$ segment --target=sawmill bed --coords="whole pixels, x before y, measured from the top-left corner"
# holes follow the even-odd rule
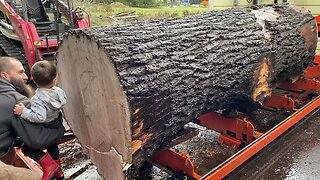
[[[211,130],[193,123],[189,123],[187,126],[199,129],[199,134],[191,139],[184,142],[172,148],[174,150],[177,152],[186,152],[191,159],[195,167],[195,172],[202,176],[229,158],[238,151],[230,147],[225,145],[221,145],[218,140],[220,133]],[[255,127],[259,127],[256,130],[263,133],[269,130],[287,117],[284,115],[290,115],[284,111],[279,111],[273,112],[263,109],[259,109],[253,113],[251,121]],[[171,174],[166,174],[162,172],[156,167],[149,167],[145,166],[140,170],[140,176],[136,179],[157,179],[168,178],[176,175]]]

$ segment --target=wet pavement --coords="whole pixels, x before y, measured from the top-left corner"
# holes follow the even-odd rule
[[[305,180],[303,179],[313,180],[320,179],[320,113],[319,111],[307,118],[302,122],[291,129],[260,153],[247,162],[226,178],[227,179],[278,179],[287,179],[289,180],[294,179]]]
[[[65,173],[65,176],[66,180],[102,180],[97,171],[96,168],[87,156],[85,155],[81,146],[78,142],[77,140],[72,140],[65,143],[59,145],[61,159],[63,163],[62,162],[62,167]]]

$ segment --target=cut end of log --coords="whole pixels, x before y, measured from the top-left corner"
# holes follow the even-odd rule
[[[68,98],[68,102],[64,108],[65,115],[71,128],[96,165],[103,167],[107,162],[110,167],[99,169],[105,174],[117,174],[121,180],[120,175],[123,173],[121,168],[123,163],[131,163],[132,159],[131,148],[131,135],[130,112],[126,94],[125,94],[119,81],[118,76],[113,63],[105,52],[99,48],[96,42],[91,40],[86,37],[72,35],[64,39],[59,52],[58,63],[59,76],[64,78],[60,78],[60,85],[65,91]]]
[[[266,97],[271,95],[271,88],[269,87],[268,80],[269,75],[270,71],[270,61],[266,56],[263,60],[261,65],[257,67],[255,71],[254,72],[254,77],[256,82],[256,86],[255,86],[253,91],[252,98],[254,101],[258,101],[262,100]]]

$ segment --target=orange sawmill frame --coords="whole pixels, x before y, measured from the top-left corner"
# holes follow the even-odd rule
[[[309,114],[320,106],[320,97],[317,98],[310,102],[305,106],[297,111],[279,124],[271,129],[260,137],[231,157],[214,169],[199,179],[214,180],[221,179],[225,177],[249,159],[276,139],[290,128],[307,116]]]

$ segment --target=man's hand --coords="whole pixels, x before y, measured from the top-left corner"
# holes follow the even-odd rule
[[[16,104],[13,111],[14,111],[14,114],[19,115],[21,115],[23,110],[25,107],[26,106],[22,103],[18,103],[20,104]]]

